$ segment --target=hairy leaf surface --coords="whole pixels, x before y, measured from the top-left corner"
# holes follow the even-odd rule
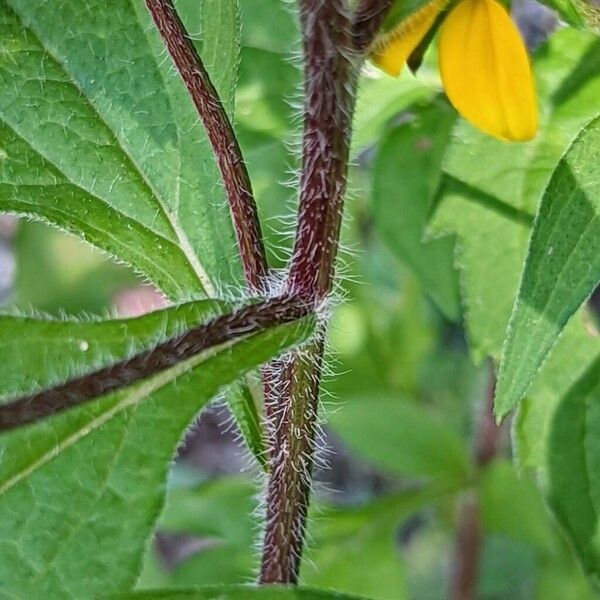
[[[0,144],[6,156],[0,165],[0,210],[39,219],[79,236],[145,276],[173,300],[186,300],[234,283],[240,281],[240,270],[227,205],[212,152],[195,110],[157,35],[143,2],[115,0],[108,11],[105,2],[1,0],[0,9]],[[236,1],[204,1],[201,15],[209,25],[201,49],[213,76],[231,113],[239,49],[239,26]],[[193,19],[189,29],[198,28],[198,10],[190,10],[190,2],[182,2]]]
[[[262,331],[215,348],[140,383],[37,424],[0,436],[0,511],[6,516],[0,524],[0,590],[14,598],[35,598],[42,588],[46,598],[84,598],[131,589],[139,572],[144,549],[162,505],[166,475],[180,437],[199,410],[226,385],[306,337],[306,321]],[[52,322],[16,317],[1,317],[0,338],[2,395],[21,393],[112,362],[146,346],[218,314],[220,307],[211,300],[162,311],[131,321],[80,323]]]

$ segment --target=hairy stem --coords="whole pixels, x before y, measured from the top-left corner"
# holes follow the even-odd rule
[[[475,598],[479,561],[483,539],[483,535],[479,511],[479,504],[475,494],[471,491],[464,499],[460,508],[455,545],[455,551],[450,594],[451,600],[471,600]],[[483,468],[497,456],[501,439],[502,429],[496,424],[493,414],[494,393],[496,381],[493,369],[490,365],[490,373],[485,402],[479,415],[474,438],[473,461],[478,469]]]
[[[301,6],[305,67],[305,87],[303,157],[300,185],[300,197],[297,228],[291,265],[286,286],[288,291],[318,303],[325,299],[331,290],[341,224],[343,202],[346,186],[349,146],[356,80],[356,70],[351,53],[350,24],[342,0],[301,0]]]
[[[383,23],[394,0],[360,0],[355,13],[352,26],[352,30],[355,49],[359,51],[366,51],[373,41],[379,29]]]
[[[350,134],[356,82],[357,61],[352,49],[351,19],[342,0],[300,0],[300,13],[303,37],[305,81],[303,152],[298,220],[294,249],[285,291],[317,305],[326,300],[331,291],[340,230],[347,174]],[[260,583],[297,583],[311,489],[319,390],[324,343],[321,337],[308,348],[273,363],[269,393],[265,399],[270,465],[266,496],[266,517]]]
[[[0,432],[7,431],[45,418],[133,384],[189,359],[208,349],[252,335],[266,328],[292,322],[309,314],[312,309],[307,303],[290,297],[284,297],[249,306],[237,312],[222,316],[120,362],[69,381],[50,389],[19,398],[0,406]]]
[[[252,290],[263,291],[268,268],[258,214],[247,169],[234,131],[217,92],[190,38],[173,5],[172,0],[146,0],[146,4],[182,79],[187,88],[204,126],[217,160],[222,176],[228,199],[242,263],[247,283]]]

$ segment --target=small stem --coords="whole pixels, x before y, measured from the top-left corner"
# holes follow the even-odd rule
[[[264,291],[268,270],[266,255],[257,210],[247,169],[235,133],[217,92],[186,30],[173,5],[172,0],[146,0],[146,4],[199,114],[213,149],[219,166],[226,191],[246,280],[250,288],[255,291]]]
[[[460,510],[457,528],[450,600],[474,600],[476,587],[480,555],[483,539],[483,534],[480,519],[478,499],[474,492],[469,492],[463,501]],[[492,365],[490,371],[485,402],[480,412],[474,437],[473,461],[478,469],[483,468],[497,456],[501,440],[502,428],[496,424],[493,414],[493,405],[496,380]]]
[[[493,414],[496,379],[493,366],[490,364],[485,403],[481,408],[475,433],[474,446],[474,462],[479,468],[484,467],[497,456],[502,438],[502,427],[497,425]]]
[[[356,81],[356,66],[352,61],[349,17],[345,13],[344,1],[300,0],[305,63],[305,89],[303,155],[297,230],[289,275],[286,285],[289,293],[297,294],[318,303],[327,297],[331,289],[342,217],[343,200],[346,188],[349,147]]]
[[[266,501],[267,506],[260,578],[260,584],[297,584],[304,542],[306,521],[309,505],[314,457],[321,364],[323,353],[323,338],[321,337],[300,353],[292,353],[272,364],[272,381],[279,396],[266,399],[267,419],[267,441],[270,453],[269,476]]]
[[[360,0],[354,16],[352,28],[355,49],[360,52],[366,51],[373,41],[377,33],[384,21],[393,3],[393,0]]]
[[[118,363],[74,379],[50,389],[16,399],[0,406],[0,431],[4,432],[43,419],[133,384],[189,359],[208,349],[255,334],[266,328],[292,322],[310,314],[312,308],[304,302],[288,297],[283,297],[249,306],[237,312],[225,315],[190,330],[185,333]]]
[[[463,500],[460,511],[455,543],[455,561],[453,568],[451,600],[473,600],[475,596],[481,546],[482,542],[482,534],[479,513],[479,504],[474,494],[470,492]]]
[[[357,66],[352,48],[350,19],[343,0],[300,0],[300,13],[304,48],[305,86],[303,153],[298,220],[295,242],[286,288],[287,293],[298,296],[317,305],[326,300],[331,291],[342,216],[343,199],[345,194],[352,118],[357,72]],[[266,496],[266,518],[260,578],[262,584],[297,583],[311,489],[320,379],[323,354],[323,333],[313,344],[299,353],[293,353],[273,364],[265,402],[270,465]]]

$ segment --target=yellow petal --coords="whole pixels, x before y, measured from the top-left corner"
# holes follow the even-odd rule
[[[446,5],[449,0],[433,0],[402,21],[390,31],[382,35],[375,43],[370,56],[371,61],[377,66],[390,75],[397,76],[413,51],[423,39],[433,25],[437,16]]]
[[[439,44],[439,68],[448,98],[463,117],[484,132],[506,141],[526,141],[535,136],[537,129],[537,107],[533,79],[527,51],[518,31],[505,8],[495,0],[461,0],[448,16],[442,26]]]

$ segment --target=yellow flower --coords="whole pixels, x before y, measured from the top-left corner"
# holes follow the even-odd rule
[[[526,48],[520,35],[504,6],[495,0],[459,0],[442,22],[438,52],[439,70],[447,96],[456,109],[463,117],[485,133],[506,141],[525,141],[534,137],[537,130],[537,106],[532,73]],[[440,14],[448,4],[448,0],[433,0],[377,40],[372,51],[371,60],[389,74],[397,76],[411,54],[431,29]]]

